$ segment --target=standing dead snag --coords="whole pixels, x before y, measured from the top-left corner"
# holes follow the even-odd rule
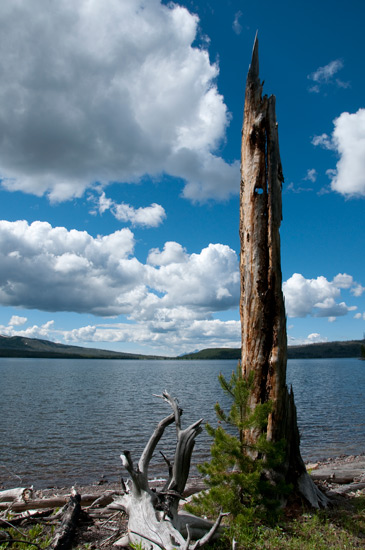
[[[181,410],[176,399],[165,392],[161,396],[171,407],[174,412],[159,422],[142,453],[137,468],[134,465],[129,451],[124,451],[121,456],[122,462],[131,477],[131,489],[125,487],[125,494],[111,505],[112,508],[122,509],[129,515],[128,528],[128,536],[119,542],[119,546],[131,543],[141,543],[144,548],[171,550],[179,548],[186,550],[194,550],[209,542],[215,535],[224,514],[220,514],[215,524],[184,512],[178,512],[178,508],[188,477],[191,458],[196,436],[201,432],[202,418],[185,429],[181,429]],[[166,427],[174,422],[176,427],[177,439],[174,461],[171,465],[165,458],[169,468],[169,476],[162,490],[158,492],[150,489],[148,481],[148,472],[149,464],[156,447],[162,436]],[[193,545],[190,539],[199,539]]]
[[[247,377],[250,372],[254,371],[254,389],[251,396],[251,407],[270,401],[272,406],[267,429],[267,439],[275,442],[286,440],[286,461],[280,473],[285,480],[294,484],[313,506],[326,505],[326,498],[318,490],[308,475],[300,453],[296,411],[293,393],[288,391],[286,383],[287,342],[285,309],[283,301],[279,230],[282,217],[281,188],[284,181],[279,151],[278,130],[275,111],[275,96],[262,96],[263,87],[259,78],[258,41],[256,36],[250,68],[247,77],[242,135],[241,164],[240,220],[241,253],[240,257],[241,291],[240,307],[242,334],[242,363],[243,375]],[[251,432],[246,435],[255,441],[259,434]]]

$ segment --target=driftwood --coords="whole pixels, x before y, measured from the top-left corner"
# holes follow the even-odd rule
[[[97,541],[98,548],[111,547],[114,541],[118,539],[125,530],[126,523],[121,512],[112,512],[104,506],[112,501],[112,495],[117,493],[113,490],[107,490],[102,494],[86,495],[80,499],[85,504],[77,521],[79,506],[77,502],[79,498],[75,494],[66,496],[41,499],[35,499],[26,505],[31,505],[31,509],[15,514],[11,506],[19,506],[20,502],[7,503],[10,505],[0,514],[0,532],[5,542],[10,545],[20,541],[27,545],[40,548],[39,544],[28,539],[28,532],[35,523],[41,523],[44,527],[44,538],[51,535],[52,530],[56,525],[56,531],[48,550],[72,547],[74,536],[74,529],[77,522],[79,528],[78,537],[82,537],[82,533],[87,525],[88,540]],[[17,531],[19,535],[14,539],[8,531],[10,529]],[[52,508],[44,507],[52,502]],[[20,530],[16,526],[21,526]]]
[[[67,496],[56,496],[48,498],[34,499],[23,501],[4,502],[0,503],[0,510],[8,510],[15,513],[23,512],[29,510],[53,508],[65,506],[69,499],[69,495]],[[85,494],[81,496],[81,506],[94,506],[96,501],[98,501],[98,505],[106,506],[112,502],[115,491],[107,491],[101,495],[89,494]]]
[[[53,539],[52,543],[49,548],[51,550],[68,550],[71,546],[77,523],[81,509],[81,496],[74,490],[71,495],[69,501],[65,507],[63,514],[62,522]]]
[[[0,503],[6,502],[21,501],[25,502],[32,498],[33,491],[33,487],[24,487],[22,488],[16,488],[5,490],[0,490]]]
[[[251,395],[251,407],[270,401],[272,406],[267,429],[267,439],[274,442],[286,440],[286,459],[278,475],[294,485],[313,507],[325,506],[329,500],[317,489],[307,473],[300,453],[296,411],[293,393],[286,386],[287,343],[285,310],[282,289],[279,229],[282,217],[281,191],[283,178],[279,149],[278,128],[275,112],[275,96],[262,96],[262,86],[259,76],[258,41],[256,36],[251,63],[247,78],[242,136],[240,210],[240,229],[241,251],[240,257],[241,289],[240,309],[242,332],[242,357],[241,361],[244,377],[254,372],[254,389]],[[252,429],[246,436],[255,442],[260,434]]]
[[[193,550],[211,541],[216,535],[222,519],[225,514],[220,514],[215,524],[187,513],[178,512],[178,508],[188,477],[191,458],[196,436],[200,433],[202,420],[199,420],[183,430],[181,426],[181,410],[176,399],[172,398],[166,391],[161,397],[171,406],[173,413],[161,420],[149,440],[141,456],[137,467],[134,466],[130,452],[125,450],[121,456],[121,460],[131,479],[131,488],[125,487],[125,494],[120,498],[116,499],[110,508],[124,510],[128,516],[128,536],[121,539],[116,543],[120,546],[125,546],[131,543],[140,544],[153,550],[172,550],[178,548],[186,550]],[[169,472],[168,479],[161,491],[154,491],[150,489],[148,481],[148,467],[154,451],[164,432],[165,428],[175,422],[177,439],[174,461],[172,465],[165,457]],[[198,539],[195,543],[191,543],[191,539]]]

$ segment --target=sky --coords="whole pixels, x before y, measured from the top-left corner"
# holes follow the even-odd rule
[[[284,0],[255,2],[228,0],[165,2],[152,0],[15,0],[0,3],[0,335],[49,339],[61,343],[128,352],[174,356],[204,348],[240,346],[239,292],[239,212],[240,152],[245,83],[256,31],[259,39],[260,73],[266,95],[275,94],[281,157],[284,175],[281,238],[282,270],[289,345],[364,338],[365,330],[365,271],[364,267],[365,221],[365,112],[364,31],[365,4],[362,0],[289,2]]]

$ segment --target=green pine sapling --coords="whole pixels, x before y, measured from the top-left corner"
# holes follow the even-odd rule
[[[269,442],[266,437],[266,429],[271,406],[270,402],[257,405],[252,411],[249,405],[249,400],[253,387],[253,373],[245,380],[239,364],[236,373],[233,372],[228,382],[221,373],[218,379],[223,390],[232,400],[231,410],[227,415],[217,402],[215,409],[218,420],[218,427],[214,428],[207,423],[206,429],[213,439],[211,450],[211,460],[199,466],[199,470],[205,477],[208,490],[195,497],[189,509],[201,515],[216,516],[221,509],[225,512],[230,512],[229,521],[236,526],[247,526],[260,521],[271,522],[276,517],[280,504],[280,498],[291,489],[284,482],[273,481],[270,472],[275,471],[284,459],[284,444]],[[250,430],[258,430],[261,434],[256,443],[251,443],[247,435]]]

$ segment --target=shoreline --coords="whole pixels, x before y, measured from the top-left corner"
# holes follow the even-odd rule
[[[324,490],[332,490],[341,494],[351,492],[355,490],[365,494],[365,452],[357,455],[341,455],[315,461],[305,461],[307,470],[315,482],[323,486]],[[86,483],[82,483],[74,485],[79,493],[87,495],[93,494],[98,496],[108,492],[113,493],[121,492],[122,486],[120,481],[109,481],[104,478]],[[46,488],[39,488],[35,486],[33,489],[33,493],[36,498],[47,498],[51,496],[62,496],[71,494],[72,485],[62,484],[52,486],[50,482]],[[194,488],[202,489],[204,485],[202,478],[198,476],[191,476],[187,484],[187,492],[194,492]],[[150,479],[150,484],[157,487],[165,482],[166,478],[160,477]],[[0,491],[5,489],[13,489],[15,485],[9,485],[9,479],[0,484]]]
[[[66,510],[72,494],[78,493],[84,515],[79,517],[74,537],[74,546],[108,550],[114,550],[123,542],[128,529],[128,520],[126,515],[120,511],[116,512],[112,505],[114,498],[122,494],[122,485],[119,481],[110,483],[104,479],[97,482],[73,487],[56,487],[40,490],[35,489],[29,494],[28,490],[18,489],[13,490],[20,492],[18,499],[11,502],[1,502],[1,489],[0,493],[0,507],[6,514],[10,509],[15,522],[22,521],[24,537],[34,521],[42,522],[42,518],[46,518],[59,509],[57,516],[57,525],[61,526],[63,519],[62,510]],[[365,453],[357,455],[343,455],[312,463],[308,462],[306,466],[309,473],[319,487],[332,501],[331,509],[345,510],[349,516],[356,509],[356,502],[363,503],[355,497],[365,497]],[[292,520],[307,521],[312,515],[305,512],[305,508],[292,503],[285,514],[289,527]],[[188,500],[189,496],[204,489],[205,485],[202,478],[190,477],[183,497]],[[164,481],[160,478],[150,483],[150,487],[160,487]],[[292,529],[281,530],[290,539]],[[303,531],[303,540],[307,538],[309,532]],[[350,539],[354,533],[348,531],[346,535]],[[46,520],[45,527],[51,535]],[[359,541],[356,537],[356,548]],[[342,535],[340,527],[338,531]]]

